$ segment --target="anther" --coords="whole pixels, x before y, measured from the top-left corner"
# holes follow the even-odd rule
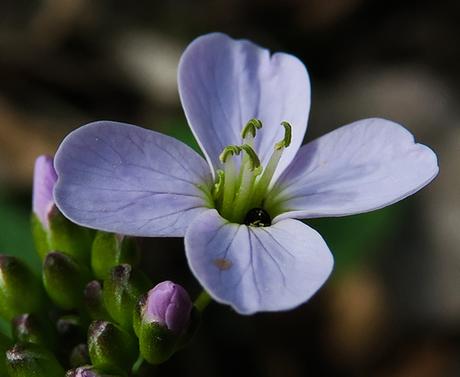
[[[230,145],[226,147],[225,147],[222,152],[219,156],[219,160],[223,163],[225,163],[229,157],[231,157],[235,155],[239,155],[242,149],[241,148],[241,147],[234,145]]]
[[[242,150],[247,153],[247,155],[249,158],[250,166],[250,170],[252,171],[260,167],[260,160],[256,153],[251,146],[247,144],[244,144],[240,146],[241,150]]]
[[[279,150],[280,149],[288,147],[290,145],[292,136],[292,128],[290,124],[288,122],[284,121],[280,124],[284,127],[285,131],[283,140],[282,140],[275,144],[275,149]]]
[[[256,136],[256,130],[262,128],[262,122],[259,120],[254,118],[248,121],[248,122],[242,130],[241,132],[241,136],[244,140],[248,135],[250,133],[253,138]]]

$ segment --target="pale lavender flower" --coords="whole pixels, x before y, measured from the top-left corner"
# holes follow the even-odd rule
[[[198,38],[189,45],[180,61],[178,79],[180,97],[189,124],[208,162],[184,144],[170,137],[131,125],[105,121],[86,125],[69,134],[59,148],[55,163],[59,178],[55,191],[57,205],[72,221],[88,227],[137,236],[185,236],[186,255],[192,271],[203,286],[216,301],[229,304],[238,312],[248,314],[260,311],[275,311],[293,308],[308,300],[322,285],[332,270],[333,260],[327,245],[317,232],[297,219],[350,215],[379,209],[413,194],[431,181],[438,172],[436,156],[427,146],[415,143],[413,136],[403,127],[390,121],[376,118],[361,120],[337,129],[301,147],[306,128],[310,102],[310,84],[305,66],[296,57],[282,53],[274,54],[246,40],[234,40],[223,34],[213,33]]]
[[[54,186],[57,180],[57,176],[53,166],[53,158],[45,155],[41,155],[35,161],[33,185],[33,197],[32,201],[34,213],[40,221],[45,229],[49,229],[49,216],[54,206],[53,192]]]
[[[157,323],[162,326],[164,326],[175,334],[179,334],[183,333],[189,324],[192,307],[191,299],[185,289],[181,286],[170,281],[165,281],[158,284],[148,292],[145,304],[142,310],[142,321],[148,323]]]

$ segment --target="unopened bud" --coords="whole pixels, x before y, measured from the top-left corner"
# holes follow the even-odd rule
[[[55,335],[50,325],[39,319],[36,315],[30,314],[23,314],[16,317],[12,320],[12,333],[14,341],[20,343],[32,343],[43,346],[47,348],[53,348],[55,343]]]
[[[39,313],[42,307],[44,299],[44,294],[40,281],[24,263],[15,257],[4,255],[0,255],[0,316],[9,321],[16,316],[25,313]]]
[[[80,227],[66,219],[58,209],[55,204],[53,196],[53,190],[57,180],[57,176],[53,164],[53,157],[41,155],[35,161],[32,205],[33,209],[32,222],[32,228],[36,249],[42,261],[49,251],[58,250],[66,253],[83,262],[87,262],[89,258],[91,243],[91,234],[88,229]]]
[[[95,277],[102,280],[106,278],[111,269],[116,266],[125,263],[135,266],[139,261],[140,257],[134,238],[117,234],[98,231],[93,242],[91,256],[91,264]]]
[[[137,345],[130,334],[114,324],[106,321],[95,321],[89,326],[88,337],[88,348],[91,361],[94,366],[108,372],[115,373],[122,373],[125,371],[130,370],[137,357]]]
[[[165,281],[157,285],[142,297],[134,313],[134,328],[139,340],[140,351],[143,357],[151,364],[158,364],[163,362],[170,358],[182,342],[182,337],[187,334],[191,321],[191,313],[193,305],[188,294],[182,286],[169,281]]]
[[[47,293],[54,303],[63,309],[72,309],[77,308],[81,305],[87,274],[88,274],[84,267],[79,265],[73,258],[65,254],[57,252],[53,252],[46,255],[43,265],[43,280]]]
[[[84,302],[87,310],[90,316],[94,320],[109,320],[110,317],[105,307],[103,296],[103,290],[101,284],[98,280],[93,280],[87,284],[84,290]]]
[[[22,344],[18,344],[6,351],[6,362],[8,374],[11,377],[60,377],[64,376],[65,372],[52,353],[38,345],[30,343],[26,343]]]
[[[111,317],[127,331],[132,331],[133,310],[140,296],[148,290],[150,283],[147,277],[140,271],[127,264],[122,264],[112,269],[104,282],[103,294],[105,306]]]

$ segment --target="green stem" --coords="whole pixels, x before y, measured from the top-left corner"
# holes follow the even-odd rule
[[[144,359],[140,353],[139,356],[135,363],[134,364],[132,368],[132,375],[135,376],[138,374],[141,367],[144,361]]]
[[[200,313],[202,313],[212,300],[212,299],[208,293],[204,290],[203,290],[197,298],[194,303],[194,305]]]

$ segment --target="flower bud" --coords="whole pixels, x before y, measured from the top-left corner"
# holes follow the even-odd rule
[[[42,260],[45,258],[46,254],[52,250],[58,250],[66,253],[83,262],[88,262],[91,244],[91,234],[89,230],[78,226],[66,219],[56,207],[53,196],[53,190],[57,180],[57,176],[53,164],[53,157],[41,155],[37,158],[35,162],[32,205],[33,209],[32,222],[32,229],[36,248],[38,253]]]
[[[189,323],[191,310],[193,305],[187,291],[181,286],[170,281],[165,281],[158,284],[149,291],[142,315],[142,321],[145,323],[157,323],[161,326],[165,327],[176,335],[181,335],[186,329]]]
[[[191,313],[193,305],[188,294],[183,287],[170,281],[166,281],[157,285],[141,298],[133,316],[134,328],[139,340],[140,351],[143,357],[151,364],[158,364],[167,360],[176,350],[181,342],[183,335],[186,335],[191,321]]]
[[[41,311],[44,298],[44,293],[39,280],[25,264],[14,256],[0,255],[0,316],[9,321],[14,317],[23,313],[37,313]]]
[[[112,269],[104,282],[103,296],[106,309],[112,318],[127,331],[132,332],[133,309],[140,296],[148,290],[150,283],[147,277],[140,271],[127,264],[122,264]]]
[[[62,377],[65,372],[52,353],[45,349],[37,345],[30,343],[23,344],[17,344],[6,352],[6,362],[8,374],[11,377]]]
[[[109,320],[110,317],[106,310],[103,298],[103,292],[101,284],[98,280],[93,280],[86,285],[84,292],[84,302],[87,310],[90,316],[94,320]]]
[[[55,334],[48,323],[44,323],[36,316],[32,314],[23,314],[16,317],[12,320],[12,330],[13,340],[18,343],[32,343],[43,346],[47,348],[54,348],[55,340]]]
[[[137,345],[131,335],[119,327],[112,323],[105,321],[95,321],[89,326],[88,337],[88,348],[91,361],[94,366],[108,372],[115,373],[123,373],[125,371],[130,370],[137,357]]]
[[[72,309],[80,306],[83,296],[83,292],[88,272],[71,257],[63,253],[57,252],[52,252],[46,255],[43,265],[43,280],[45,288],[49,296],[55,304],[63,309]]]
[[[136,265],[139,261],[140,255],[136,246],[134,238],[117,234],[98,231],[92,245],[91,260],[91,264],[94,274],[97,279],[105,279],[110,271],[113,267],[124,263],[132,265]]]
[[[122,376],[110,374],[112,375],[110,375],[103,373],[99,370],[95,368],[92,366],[84,366],[71,370],[67,372],[65,377],[120,377]]]
[[[69,361],[71,367],[76,368],[83,365],[87,365],[90,362],[88,349],[87,344],[83,343],[80,343],[73,348],[70,354]]]

